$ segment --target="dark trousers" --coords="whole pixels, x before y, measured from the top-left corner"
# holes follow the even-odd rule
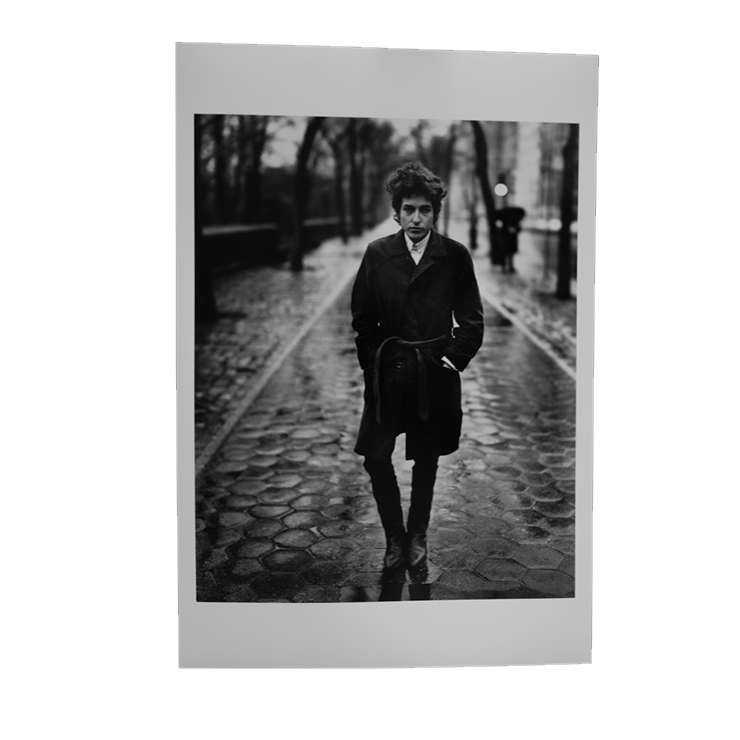
[[[404,533],[404,526],[400,495],[400,491],[390,455],[382,457],[371,456],[365,457],[364,466],[370,476],[373,493],[384,530],[388,536],[397,536]],[[411,534],[425,534],[429,523],[438,463],[438,455],[416,457],[413,465],[411,499],[406,530]]]
[[[396,442],[397,435],[404,431],[407,435],[407,453],[410,441],[414,442],[411,447],[417,450],[432,446],[432,440],[426,440],[428,425],[418,420],[418,396],[416,370],[416,355],[398,349],[390,359],[401,373],[399,380],[405,379],[396,418],[389,423],[376,427],[372,444],[372,453],[365,457],[364,466],[370,476],[373,493],[384,529],[388,536],[404,535],[404,522],[399,489],[391,458]],[[406,529],[411,534],[425,534],[429,523],[439,454],[417,453],[413,458],[411,501]]]

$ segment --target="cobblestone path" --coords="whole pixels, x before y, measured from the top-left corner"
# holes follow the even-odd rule
[[[532,262],[542,258],[532,246],[538,237],[528,233],[520,234],[520,243],[526,248],[515,257],[515,263],[521,271],[514,274],[503,274],[500,267],[491,265],[487,243],[487,236],[484,232],[480,237],[480,247],[472,253],[480,288],[486,290],[509,312],[519,320],[557,357],[573,370],[576,370],[576,344],[577,304],[575,300],[563,301],[555,298],[555,275],[544,280],[541,264]],[[465,243],[467,236],[467,224],[463,221],[452,219],[449,236]]]
[[[292,274],[285,265],[254,268],[216,278],[214,286],[221,317],[211,324],[195,328],[195,454],[196,460],[260,380],[264,372],[309,319],[315,314],[325,298],[348,272],[356,270],[365,248],[372,239],[393,232],[398,226],[390,219],[344,245],[337,239],[329,240],[305,258],[305,271],[299,275]],[[551,288],[516,275],[504,275],[490,263],[485,249],[480,248],[472,254],[480,287],[496,298],[502,306],[525,325],[556,356],[574,370],[576,355],[576,301],[564,302],[553,299]],[[451,237],[465,241],[466,233],[465,223],[452,220]]]
[[[262,266],[214,278],[214,291],[221,316],[214,323],[195,327],[195,454],[197,458],[224,422],[239,404],[262,373],[307,320],[313,316],[327,295],[349,270],[357,267],[369,234],[361,240],[355,239],[345,246],[337,238],[325,242],[320,249],[305,256],[305,270],[297,276],[286,265]]]
[[[441,458],[429,535],[429,563],[419,571],[382,575],[384,537],[361,458],[352,453],[362,405],[362,377],[356,362],[347,289],[277,372],[207,466],[197,484],[197,588],[200,601],[272,601],[315,602],[394,600],[569,597],[574,595],[575,509],[575,383],[552,360],[498,313],[486,305],[486,334],[483,347],[463,376],[463,437],[457,453]],[[394,457],[407,509],[412,464],[404,460],[404,439],[400,436]]]
[[[492,266],[488,257],[480,252],[473,256],[475,267],[481,289],[487,289],[507,311],[521,321],[555,355],[575,372],[576,366],[576,301],[559,301],[550,287],[526,281],[516,274],[501,274],[500,268]]]

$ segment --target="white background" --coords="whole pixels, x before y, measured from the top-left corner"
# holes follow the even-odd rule
[[[0,49],[3,64],[2,165],[4,357],[3,366],[3,668],[10,685],[2,718],[9,737],[143,738],[224,736],[395,737],[408,733],[436,737],[730,737],[738,725],[730,711],[737,694],[737,457],[738,375],[735,288],[738,280],[736,42],[725,2],[676,7],[654,2],[531,2],[517,6],[459,0],[451,4],[243,3],[16,4],[5,11]],[[348,671],[186,671],[177,669],[175,418],[174,42],[204,41],[600,54],[597,218],[594,539],[594,648],[592,665],[500,668]]]

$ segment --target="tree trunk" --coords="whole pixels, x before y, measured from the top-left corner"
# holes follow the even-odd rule
[[[565,300],[571,298],[570,284],[572,272],[571,247],[571,228],[574,218],[574,195],[577,161],[578,139],[578,124],[570,124],[568,138],[563,149],[563,169],[562,188],[560,206],[560,216],[561,224],[558,243],[558,259],[556,297]]]
[[[228,220],[229,200],[226,166],[226,158],[224,134],[225,116],[217,114],[212,122],[214,145],[215,208],[217,223],[222,224]]]
[[[239,122],[237,141],[237,150],[238,160],[236,170],[233,214],[236,223],[258,223],[262,216],[262,155],[268,139],[267,130],[270,116],[238,116]]]
[[[470,250],[475,251],[477,248],[477,228],[478,216],[477,212],[478,204],[478,198],[475,178],[474,175],[471,179],[471,195],[469,207],[469,230],[468,234],[469,242],[468,246]]]
[[[360,169],[358,163],[358,140],[355,119],[350,119],[348,123],[348,140],[349,156],[350,178],[350,214],[351,232],[353,236],[359,236],[362,232],[362,198],[361,175]]]
[[[199,117],[195,115],[194,158],[194,232],[195,237],[194,248],[194,311],[196,323],[212,321],[218,316],[218,312],[210,276],[209,263],[204,248],[202,229],[202,199],[201,166],[200,158],[201,154],[202,126]]]
[[[308,163],[314,140],[320,129],[325,119],[324,117],[314,117],[309,120],[299,151],[296,169],[294,207],[294,237],[291,252],[290,267],[292,271],[299,272],[303,269],[304,239],[304,224],[307,208],[309,192],[309,176]]]
[[[457,129],[456,124],[451,124],[448,134],[447,146],[445,152],[445,170],[444,174],[447,191],[447,202],[443,210],[443,231],[445,236],[449,236],[450,202],[451,184],[454,159],[454,149],[456,141]]]
[[[251,135],[248,160],[249,164],[246,176],[246,212],[249,222],[257,222],[261,219],[262,211],[262,156],[268,139],[267,132],[269,121],[269,116],[255,116],[252,122],[254,125]]]
[[[479,121],[471,121],[474,134],[476,157],[476,172],[481,188],[481,193],[485,208],[488,225],[491,260],[497,265],[500,251],[497,238],[496,219],[494,198],[488,175],[488,150],[484,132]]]
[[[262,174],[259,168],[259,163],[256,167],[250,162],[250,166],[246,173],[245,180],[245,204],[244,208],[245,220],[249,223],[256,223],[261,220],[262,200],[261,196],[262,182]]]
[[[359,217],[359,230],[358,234],[361,234],[367,226],[370,218],[365,196],[366,190],[367,174],[367,165],[370,154],[370,149],[373,131],[371,122],[364,120],[359,132],[359,140],[357,170],[357,184],[358,196],[357,194]]]
[[[343,243],[346,244],[348,240],[348,235],[346,207],[344,192],[344,160],[340,141],[332,140],[331,146],[335,162],[335,198],[341,238]]]

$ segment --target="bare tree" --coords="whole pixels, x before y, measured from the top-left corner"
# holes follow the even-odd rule
[[[444,172],[444,178],[448,193],[447,198],[447,203],[443,211],[443,230],[445,235],[449,237],[449,230],[450,208],[449,206],[450,198],[452,175],[454,163],[454,152],[457,136],[457,124],[453,123],[449,127],[445,151]]]
[[[330,148],[334,162],[334,194],[341,239],[343,243],[347,243],[349,234],[347,219],[347,209],[345,195],[345,176],[346,156],[345,149],[347,134],[346,124],[342,125],[342,119],[328,119],[322,130],[322,136]]]
[[[463,185],[462,194],[464,208],[468,218],[468,248],[473,251],[477,249],[477,230],[478,215],[477,211],[478,205],[478,195],[476,182],[476,177],[473,166],[468,169],[466,165],[465,172],[465,180],[469,180],[469,187]]]
[[[204,131],[207,124],[204,116],[195,115],[194,155],[194,214],[195,218],[194,227],[195,232],[194,253],[194,304],[195,322],[210,322],[218,316],[217,308],[209,271],[209,262],[204,248],[202,223],[203,199],[201,153]]]
[[[416,158],[426,166],[432,167],[431,166],[428,160],[427,149],[424,144],[424,137],[429,128],[428,122],[421,118],[416,125],[410,130],[410,135],[414,142],[416,151]]]
[[[351,234],[358,237],[363,231],[365,218],[365,193],[366,167],[374,136],[377,131],[375,123],[369,119],[349,119],[347,130],[347,136],[350,172],[350,210]]]
[[[293,272],[300,272],[303,268],[303,256],[305,248],[305,234],[304,223],[306,216],[310,182],[308,164],[314,141],[326,117],[313,117],[308,122],[298,154],[295,179],[294,202],[294,237],[291,252],[290,267]]]
[[[234,212],[238,221],[254,222],[260,220],[262,208],[262,156],[269,139],[268,132],[271,116],[239,116],[236,135],[237,143],[236,149],[237,161],[235,177],[236,185],[234,189]]]
[[[366,219],[370,219],[374,223],[386,217],[388,210],[388,205],[384,188],[385,182],[390,172],[400,165],[400,159],[396,144],[393,140],[394,134],[394,127],[390,122],[366,121],[364,140],[367,154],[366,158],[367,164],[365,178],[368,195],[365,207]]]
[[[210,131],[211,129],[214,145],[214,167],[215,189],[215,215],[218,223],[223,223],[228,220],[230,199],[229,198],[228,165],[226,116],[218,115],[212,117]]]
[[[562,187],[560,205],[560,219],[561,223],[558,244],[558,261],[556,297],[563,300],[571,298],[570,283],[572,271],[571,250],[571,228],[574,218],[575,187],[577,166],[578,142],[578,124],[569,124],[568,138],[563,149],[563,168]]]
[[[362,202],[363,198],[362,177],[362,171],[357,119],[350,118],[347,125],[347,137],[350,173],[350,214],[351,232],[353,236],[359,236],[362,232]]]
[[[491,258],[494,259],[498,253],[495,204],[488,174],[488,149],[484,132],[479,121],[470,121],[474,135],[476,158],[476,163],[475,167],[477,176],[480,183],[481,193],[485,208],[488,225]]]

